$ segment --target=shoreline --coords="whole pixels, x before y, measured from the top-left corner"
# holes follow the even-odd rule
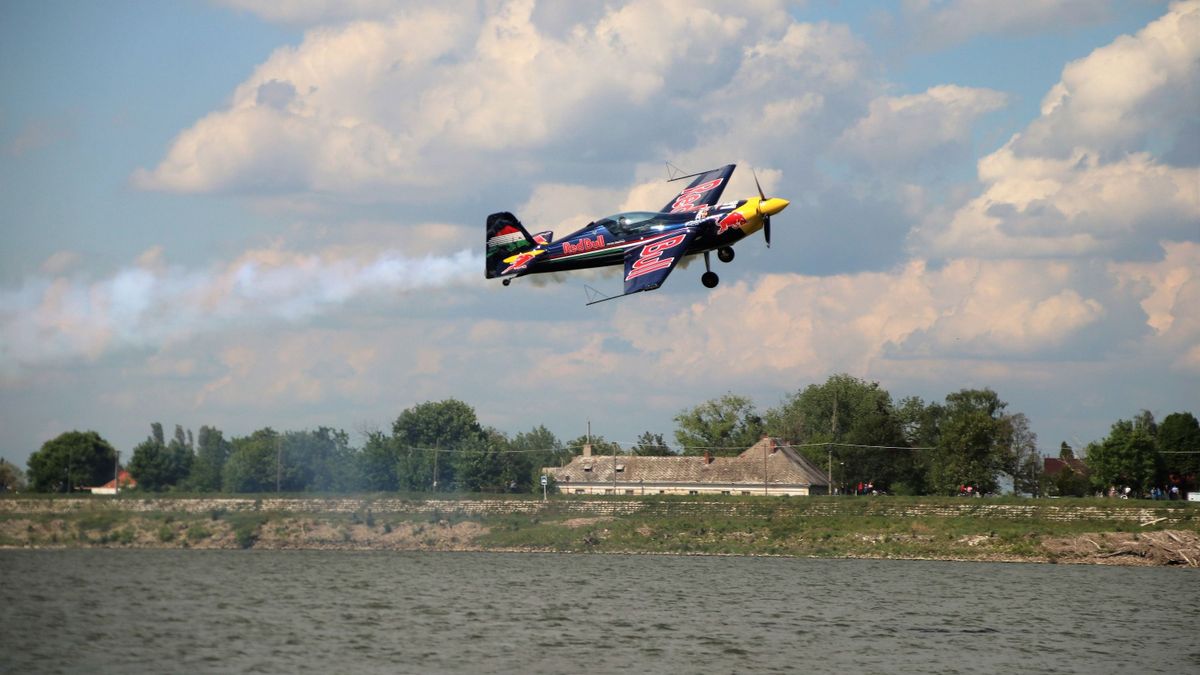
[[[223,549],[549,553],[571,554],[690,555],[850,559],[1200,567],[1200,509],[1181,504],[1015,502],[929,498],[843,499],[555,499],[443,499],[380,497],[150,498],[87,499],[21,498],[0,499],[0,550],[59,550],[71,548],[144,549]]]

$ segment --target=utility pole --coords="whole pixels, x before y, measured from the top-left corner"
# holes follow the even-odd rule
[[[613,449],[613,465],[612,469],[613,483],[613,494],[616,495],[617,493],[617,448],[620,446],[614,445]],[[590,431],[589,434],[590,437]]]
[[[276,493],[280,493],[281,483],[281,437],[277,434],[276,439]]]
[[[833,492],[832,469],[832,446],[827,446],[828,454],[828,485],[827,494],[832,496]]]
[[[770,446],[769,444],[774,441],[768,441],[764,446],[763,458],[764,484],[764,495],[769,495],[768,474],[768,457]]]
[[[435,458],[433,472],[432,483],[433,491],[436,492],[438,484],[438,463],[440,442],[435,444]]]
[[[120,489],[119,476],[119,450],[115,452],[114,477],[114,497],[118,494]]]

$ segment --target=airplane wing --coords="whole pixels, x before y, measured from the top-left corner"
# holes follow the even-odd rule
[[[689,244],[700,229],[693,227],[686,227],[669,233],[627,250],[624,256],[624,295],[657,289],[662,284],[686,251]]]
[[[674,213],[682,213],[696,211],[703,207],[715,205],[718,201],[735,167],[733,163],[720,168],[698,174],[691,184],[681,192],[663,208],[661,212]]]

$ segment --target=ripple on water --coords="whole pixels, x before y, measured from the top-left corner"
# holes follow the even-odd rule
[[[65,671],[119,672],[153,670],[166,660],[197,672],[274,672],[322,670],[365,673],[639,671],[664,672],[791,672],[800,665],[819,672],[1093,672],[1110,670],[1113,663],[1136,663],[1140,673],[1175,672],[1180,655],[1198,652],[1188,629],[1200,620],[1200,608],[1178,601],[1180,587],[1196,584],[1189,570],[960,563],[624,556],[296,551],[62,551],[0,551],[8,597],[0,609],[5,648],[0,651],[0,672]]]

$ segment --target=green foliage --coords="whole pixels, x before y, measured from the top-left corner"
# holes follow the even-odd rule
[[[837,444],[902,447],[907,445],[902,420],[893,406],[890,394],[877,383],[864,381],[846,374],[836,374],[820,385],[811,385],[791,396],[778,408],[766,413],[766,433],[803,445],[826,443]],[[832,462],[835,467],[834,478],[844,489],[859,482],[890,486],[900,481],[914,487],[923,483],[916,453],[907,451],[837,445],[801,450],[820,467]]]
[[[220,491],[222,487],[222,474],[224,466],[232,450],[232,444],[224,438],[221,430],[208,426],[201,426],[197,436],[196,456],[187,485],[188,490],[200,492],[213,492]]]
[[[457,399],[448,399],[437,402],[426,402],[403,411],[393,425],[393,438],[398,456],[396,467],[397,483],[401,489],[421,491],[437,489],[451,489],[455,485],[454,464],[439,455],[442,449],[453,452],[463,447],[472,452],[477,451],[481,440],[486,441],[486,434],[477,419],[473,408]]]
[[[17,466],[8,462],[0,457],[0,493],[7,492],[15,492],[24,490],[26,486],[25,473]]]
[[[654,433],[647,431],[640,435],[637,443],[631,450],[631,454],[639,456],[671,456],[675,454],[666,444],[661,434]]]
[[[1006,404],[990,389],[977,390],[962,390],[948,395],[939,423],[939,436],[937,444],[929,459],[929,486],[937,493],[954,495],[960,486],[969,485],[986,494],[997,491],[998,474],[1010,465],[1008,442],[1012,436],[1011,424],[1003,415]]]
[[[1157,428],[1143,417],[1133,420],[1120,420],[1113,425],[1108,436],[1102,441],[1088,445],[1086,461],[1091,472],[1091,479],[1094,486],[1099,489],[1130,487],[1137,495],[1145,494],[1154,483],[1158,471],[1159,457],[1151,431]]]
[[[528,467],[526,483],[531,491],[540,491],[540,472],[543,467],[559,466],[569,462],[573,453],[564,447],[555,436],[545,427],[540,425],[527,432],[518,433],[509,443],[509,447],[515,457],[519,457]]]
[[[231,452],[223,468],[223,489],[227,492],[266,492],[275,490],[277,473],[277,457],[281,449],[281,436],[270,427],[255,431],[249,437],[240,437],[233,439]]]
[[[234,537],[239,546],[244,549],[251,548],[258,540],[261,527],[268,521],[267,515],[257,512],[240,512],[231,514],[225,518],[233,530]]]
[[[174,438],[168,443],[164,444],[161,424],[153,423],[151,436],[134,448],[133,455],[129,463],[129,471],[138,482],[138,488],[151,491],[160,491],[174,486],[187,478],[191,471],[194,455],[190,438],[186,436],[181,426],[177,425]]]
[[[717,455],[734,456],[759,441],[764,431],[762,418],[756,413],[753,403],[749,398],[728,393],[717,399],[713,399],[677,414],[674,419],[677,425],[675,436],[685,455],[697,455],[709,451]]]
[[[1158,428],[1157,438],[1158,448],[1162,454],[1163,468],[1169,480],[1178,482],[1182,490],[1193,491],[1200,487],[1200,424],[1195,416],[1189,412],[1177,412],[1166,416]]]
[[[44,443],[41,448],[30,456],[28,462],[28,475],[31,489],[38,492],[67,492],[81,487],[102,485],[113,478],[116,459],[116,450],[95,431],[70,431]]]

